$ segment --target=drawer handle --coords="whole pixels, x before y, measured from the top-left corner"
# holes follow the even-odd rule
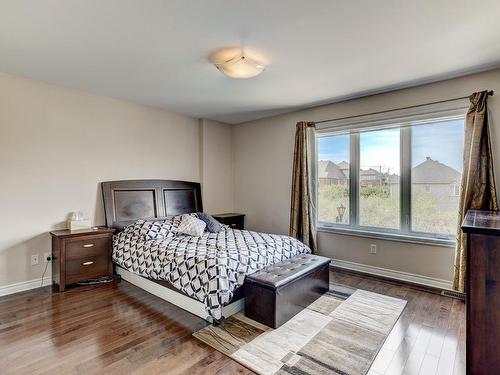
[[[89,248],[94,246],[94,244],[84,244],[83,247],[85,248]]]
[[[94,263],[94,261],[88,261],[81,264],[85,266],[86,266],[90,265]]]

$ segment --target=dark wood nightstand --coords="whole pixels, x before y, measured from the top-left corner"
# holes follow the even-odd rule
[[[244,219],[245,215],[244,214],[232,213],[225,213],[221,214],[217,214],[213,215],[212,216],[221,223],[229,226],[234,229],[238,229],[243,230],[244,228]]]
[[[89,229],[72,231],[68,230],[59,230],[50,232],[52,239],[52,278],[53,286],[58,286],[59,291],[65,291],[67,285],[86,280],[103,276],[113,277],[112,257],[112,237],[115,230],[111,228],[98,227],[95,229]]]

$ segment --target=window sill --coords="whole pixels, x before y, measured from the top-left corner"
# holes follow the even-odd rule
[[[322,232],[361,237],[378,239],[417,244],[434,246],[455,248],[456,243],[454,240],[450,240],[428,237],[407,235],[396,233],[388,233],[371,231],[364,229],[344,228],[334,225],[328,226],[323,224],[318,226],[317,231]]]

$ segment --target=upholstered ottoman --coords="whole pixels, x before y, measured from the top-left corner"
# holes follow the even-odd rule
[[[275,264],[246,277],[245,282],[245,316],[251,319],[276,329],[329,290],[329,258],[310,254],[303,254],[282,262]]]

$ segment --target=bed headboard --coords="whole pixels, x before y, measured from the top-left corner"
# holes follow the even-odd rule
[[[126,226],[139,219],[164,217],[203,211],[201,195],[201,187],[199,183],[193,182],[169,180],[123,180],[121,181],[110,181],[101,183],[104,205],[106,225],[121,230]]]

